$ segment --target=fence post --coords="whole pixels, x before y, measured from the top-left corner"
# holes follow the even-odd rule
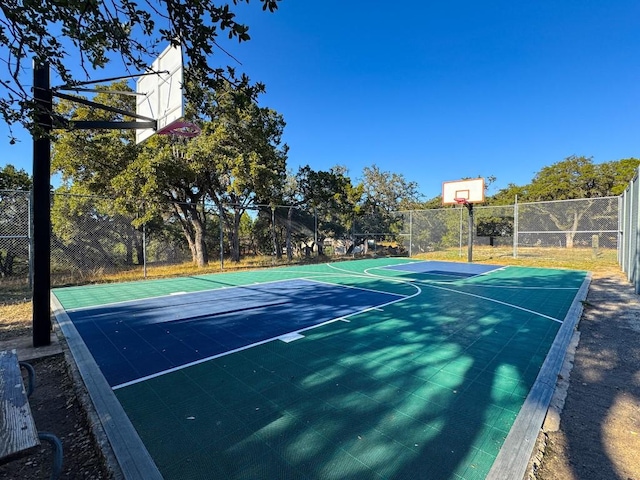
[[[318,224],[317,209],[314,205],[314,243],[316,250],[316,257],[319,257],[318,235]]]
[[[410,213],[409,232],[409,256],[411,259],[412,255],[412,224],[413,210],[412,210],[408,213]]]
[[[619,265],[622,265],[623,246],[624,240],[623,234],[624,220],[624,199],[626,195],[626,191],[619,197],[618,206],[618,244],[617,242],[618,250],[618,261]]]
[[[460,210],[459,219],[459,257],[462,257],[462,247],[463,227],[463,210],[462,206],[458,209]]]
[[[514,208],[514,216],[513,249],[513,258],[518,258],[518,216],[519,212],[518,205],[518,197],[516,193],[515,197]]]
[[[220,244],[220,269],[223,270],[224,268],[224,246],[223,223],[223,218],[222,207],[220,207],[219,213],[219,217],[220,233],[219,231],[220,240],[219,238]]]
[[[146,223],[147,222],[143,223],[143,236],[142,240],[143,244],[143,278],[146,279],[147,277],[147,260],[146,262],[147,256],[146,234]]]
[[[632,201],[635,205],[635,233],[635,237],[634,248],[632,252],[633,264],[634,289],[636,294],[640,294],[640,216],[640,181],[637,176],[634,181],[635,190]]]

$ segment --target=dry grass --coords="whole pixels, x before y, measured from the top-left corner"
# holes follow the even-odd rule
[[[620,268],[617,262],[617,251],[613,249],[600,249],[596,251],[590,249],[542,248],[528,247],[519,249],[514,259],[512,247],[500,247],[474,246],[473,251],[474,262],[481,263],[547,268],[560,268],[582,270],[593,272],[619,272]],[[432,260],[467,261],[467,251],[466,247],[461,250],[457,248],[415,255],[416,259]]]
[[[620,268],[617,263],[617,251],[609,249],[602,249],[595,251],[587,249],[520,248],[517,258],[513,258],[513,249],[509,247],[494,247],[474,246],[474,262],[549,268],[564,268],[590,271],[596,273],[620,272]],[[32,312],[28,282],[22,280],[0,279],[0,339],[6,339],[30,333]],[[146,275],[146,279],[152,279],[226,272],[242,269],[261,268],[292,264],[285,260],[277,261],[272,257],[249,257],[238,263],[225,262],[223,270],[214,259],[208,267],[200,268],[191,264],[148,266]],[[57,286],[97,283],[109,283],[141,280],[143,276],[142,266],[131,269],[110,273],[95,271],[90,274],[58,276],[52,278],[52,285]],[[414,259],[431,260],[443,260],[465,262],[467,257],[466,247],[414,255]],[[316,262],[315,258],[295,263]]]

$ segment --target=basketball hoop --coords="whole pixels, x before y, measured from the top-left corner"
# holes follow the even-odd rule
[[[157,134],[168,136],[173,156],[177,159],[188,159],[187,148],[190,139],[198,136],[201,132],[201,129],[194,123],[181,120],[172,123],[164,128],[157,131]]]
[[[172,123],[166,127],[162,129],[157,131],[157,134],[164,135],[168,135],[172,136],[181,137],[192,138],[197,136],[201,133],[201,129],[195,123],[184,121],[177,121]]]
[[[460,205],[466,205],[468,202],[466,198],[454,198],[455,203],[456,203]]]

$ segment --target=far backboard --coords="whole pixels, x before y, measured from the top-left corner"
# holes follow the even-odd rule
[[[155,72],[155,74],[149,74],[139,77],[136,83],[137,100],[136,109],[137,114],[157,120],[157,132],[173,123],[182,119],[184,115],[183,74],[183,67],[182,50],[180,46],[173,46],[169,45],[153,63],[146,73]],[[136,143],[140,143],[156,133],[153,129],[137,129],[136,134]]]
[[[443,182],[442,191],[442,205],[450,205],[459,204],[463,198],[468,204],[482,203],[485,199],[485,184],[483,178],[477,178],[475,179],[462,180]]]

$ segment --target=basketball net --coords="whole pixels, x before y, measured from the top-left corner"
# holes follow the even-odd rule
[[[201,129],[195,123],[184,121],[176,121],[167,126],[162,129],[157,131],[157,134],[191,138],[197,136],[201,133]]]
[[[178,159],[187,159],[186,147],[189,139],[197,136],[201,133],[201,129],[194,123],[180,120],[172,123],[164,128],[157,131],[157,134],[169,136],[171,147],[173,156]]]

